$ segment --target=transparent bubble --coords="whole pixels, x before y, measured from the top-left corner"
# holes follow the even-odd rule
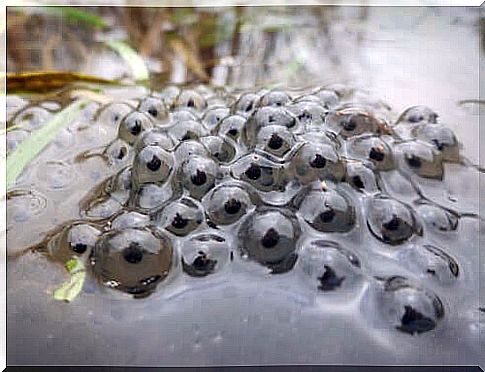
[[[296,242],[300,235],[300,228],[295,216],[287,210],[263,207],[255,211],[244,221],[239,230],[238,236],[242,252],[252,259],[262,264],[267,266],[277,272],[283,272],[291,270],[296,260]]]
[[[287,104],[291,101],[291,98],[286,92],[282,91],[274,90],[267,93],[262,96],[258,103],[260,107],[267,106],[283,106]]]
[[[434,146],[437,150],[441,152],[444,161],[458,162],[460,158],[459,149],[459,144],[455,135],[451,129],[443,125],[437,124],[428,124],[414,128],[412,132],[415,137],[424,141],[428,142]]]
[[[200,123],[196,121],[192,120],[184,120],[186,121],[181,121],[172,126],[169,130],[169,134],[174,138],[179,141],[194,140],[198,139],[209,134],[208,130]]]
[[[190,158],[194,156],[207,157],[210,155],[206,147],[199,142],[195,140],[187,140],[189,141],[184,141],[179,144],[176,148],[174,154],[174,158],[180,163],[186,161]]]
[[[383,279],[382,287],[377,298],[377,309],[383,317],[391,326],[400,331],[411,335],[424,333],[431,331],[437,327],[438,323],[444,316],[445,312],[443,304],[439,297],[432,292],[415,286],[410,283],[408,279],[397,276]]]
[[[330,113],[326,118],[326,125],[334,132],[340,135],[345,139],[365,133],[371,133],[380,134],[383,124],[381,123],[370,113],[361,109],[350,107],[352,108],[347,108]]]
[[[207,200],[205,199],[206,211],[211,221],[218,225],[227,225],[232,224],[239,220],[241,217],[245,215],[252,204],[248,193],[241,187],[233,185],[225,185],[223,184],[212,191]]]
[[[318,103],[303,100],[296,103],[290,105],[286,108],[295,115],[300,122],[306,126],[310,126],[312,125],[320,127],[324,125],[325,121],[325,117],[328,111],[322,106]]]
[[[92,262],[95,275],[106,285],[116,289],[133,295],[137,297],[144,297],[152,293],[156,287],[168,274],[172,264],[172,244],[166,236],[160,233],[154,234],[146,230],[130,229],[118,231],[111,231],[104,234],[96,244],[92,257]]]
[[[235,156],[236,152],[235,146],[225,139],[221,137],[217,136],[207,136],[200,139],[202,143],[210,152],[211,156],[221,163],[227,163],[233,160]]]
[[[371,162],[377,170],[382,171],[390,170],[395,168],[394,158],[391,149],[387,143],[380,138],[372,136],[373,137],[358,137],[348,143],[348,148],[351,155],[359,159],[362,159]]]
[[[153,125],[151,119],[146,115],[138,111],[134,111],[129,114],[123,118],[119,125],[118,134],[119,138],[125,141],[131,145],[133,145],[143,132],[151,129]]]
[[[224,237],[215,234],[205,233],[193,237],[183,243],[181,250],[181,254],[182,268],[185,273],[193,277],[204,277],[208,275],[216,273],[222,270],[229,260],[230,250],[228,243]]]
[[[204,114],[202,118],[202,121],[205,126],[210,129],[214,128],[217,125],[225,118],[230,115],[230,109],[225,107],[213,107],[215,108],[208,109]]]
[[[286,183],[284,175],[284,167],[272,162],[261,156],[253,154],[250,154],[237,161],[232,167],[232,172],[235,177],[244,181],[256,188],[256,189],[264,192],[275,191],[284,191]]]
[[[306,184],[315,180],[332,180],[339,181],[343,179],[345,172],[345,168],[339,156],[334,147],[328,144],[310,143],[305,143],[298,151],[291,161],[291,168],[295,175],[301,182]]]
[[[126,211],[119,215],[113,220],[111,225],[111,229],[115,230],[119,230],[129,228],[141,228],[149,225],[150,220],[150,216],[133,211],[130,212]]]
[[[127,167],[119,171],[114,177],[110,178],[99,185],[90,193],[93,194],[80,201],[81,210],[86,216],[97,218],[107,218],[113,215],[120,210],[129,200],[132,187],[132,176],[131,167]]]
[[[151,145],[152,146],[156,146],[160,147],[165,150],[172,150],[175,144],[171,137],[164,131],[154,128],[153,130],[142,133],[136,142],[135,141],[134,147],[134,151],[137,153],[147,146]]]
[[[398,147],[400,158],[400,165],[404,168],[409,170],[421,177],[437,179],[442,179],[444,173],[443,164],[443,159],[441,153],[428,143],[421,141],[414,141],[412,142],[408,142],[398,145]]]
[[[142,149],[135,157],[133,165],[133,176],[138,184],[158,182],[163,183],[167,181],[171,173],[174,166],[174,161],[171,154],[158,146],[149,145]]]
[[[121,123],[122,119],[129,115],[133,111],[133,107],[128,104],[119,102],[114,102],[102,107],[98,115],[98,121],[105,123],[110,126],[115,128]]]
[[[126,168],[120,171],[114,178],[112,182],[108,186],[107,190],[113,198],[123,204],[127,201],[130,192],[132,188],[132,171],[131,166],[130,168]]]
[[[257,94],[251,93],[245,93],[237,100],[233,108],[233,112],[238,115],[247,116],[251,115],[255,109],[260,98]]]
[[[399,117],[397,123],[405,122],[413,124],[422,123],[436,123],[438,116],[430,107],[419,105],[421,106],[416,106],[410,107],[403,111]]]
[[[194,112],[187,109],[182,108],[174,111],[171,114],[170,123],[174,124],[185,121],[199,121],[198,117]]]
[[[271,125],[262,128],[258,133],[256,143],[256,147],[262,150],[275,156],[280,157],[284,156],[292,148],[295,143],[295,139],[293,135],[286,127],[275,125]]]
[[[174,197],[175,189],[168,183],[163,184],[165,185],[160,185],[152,183],[145,183],[139,187],[135,196],[135,205],[141,208],[150,210],[158,208],[162,206],[167,202]]]
[[[179,87],[175,86],[169,86],[165,88],[160,92],[155,95],[160,98],[168,108],[169,108],[175,105],[178,95],[179,97],[180,91],[181,91]]]
[[[180,236],[186,236],[194,230],[198,228],[203,221],[204,217],[202,210],[199,205],[189,198],[185,197],[177,201],[169,204],[163,208],[156,218],[156,223],[157,227],[163,228],[175,235]]]
[[[128,160],[130,154],[132,150],[128,143],[120,139],[117,139],[111,143],[107,148],[107,153],[110,164],[125,164]]]
[[[314,94],[319,98],[321,103],[325,108],[329,109],[334,107],[338,105],[339,101],[339,97],[334,91],[326,89],[321,89],[323,90],[318,91]]]
[[[310,191],[304,198],[299,208],[299,212],[304,219],[309,224],[315,229],[322,232],[347,232],[351,230],[355,223],[355,209],[348,197],[334,189],[326,188],[327,189],[314,190]]]
[[[368,199],[367,208],[367,223],[370,230],[375,237],[388,244],[395,245],[400,244],[409,239],[413,234],[422,235],[422,229],[415,217],[413,210],[408,206],[396,200],[383,196],[379,196]]]
[[[328,240],[314,240],[304,244],[299,253],[299,257],[297,265],[299,274],[314,289],[325,293],[340,292],[351,292],[362,280],[362,274],[360,271],[360,260],[353,252],[343,247],[339,243]]]
[[[453,231],[457,229],[459,219],[457,215],[438,206],[431,204],[420,204],[416,209],[416,211],[421,218],[428,227],[436,231],[443,232],[449,231]]]
[[[346,175],[346,182],[352,186],[355,189],[360,192],[374,193],[379,191],[377,184],[375,175],[373,171],[368,167],[362,163],[358,162],[354,163],[351,162],[347,164]]]
[[[87,224],[75,224],[73,225],[69,225],[63,228],[62,231],[51,239],[48,244],[48,250],[50,255],[57,260],[64,263],[74,257],[81,257],[88,258],[96,243],[100,232],[97,228]]]
[[[304,142],[309,142],[315,144],[325,144],[331,146],[335,151],[340,152],[342,148],[342,144],[343,142],[334,132],[325,130],[311,130],[313,129],[308,127],[306,132],[296,134],[297,138]]]
[[[154,97],[149,96],[141,100],[140,105],[139,103],[138,111],[142,112],[148,115],[153,119],[155,123],[161,123],[168,119],[168,110],[165,104],[162,99]]]
[[[187,160],[182,164],[180,177],[184,188],[188,190],[191,196],[197,199],[201,199],[215,184],[216,177],[218,176],[218,166],[213,160],[203,157],[194,155]]]
[[[189,90],[183,90],[178,96],[175,105],[178,107],[185,107],[197,111],[201,111],[207,108],[207,102],[205,98],[199,93],[195,90],[187,89]]]
[[[238,115],[227,116],[224,120],[222,120],[220,124],[217,128],[217,133],[220,135],[224,135],[236,141],[240,138],[242,131],[247,119],[242,116]]]
[[[265,106],[255,112],[248,120],[242,131],[242,140],[247,144],[254,144],[261,128],[272,125],[284,126],[291,130],[297,126],[297,118],[287,110],[282,107]]]
[[[449,285],[455,282],[460,274],[460,269],[457,261],[442,249],[429,244],[425,244],[423,245],[413,245],[405,249],[398,251],[396,258],[405,267],[421,276],[422,278],[434,280],[443,285]]]

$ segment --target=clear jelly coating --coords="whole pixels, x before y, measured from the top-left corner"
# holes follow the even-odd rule
[[[460,146],[454,133],[439,121],[436,113],[426,106],[414,106],[395,116],[392,126],[388,122],[389,108],[339,85],[300,91],[268,90],[232,92],[205,86],[191,87],[169,87],[128,102],[111,103],[100,108],[92,120],[101,122],[114,136],[104,150],[110,175],[91,189],[80,205],[80,218],[54,231],[47,239],[48,255],[63,263],[71,257],[90,259],[89,272],[105,286],[139,298],[163,290],[160,285],[171,274],[185,278],[187,284],[222,277],[245,265],[265,270],[275,280],[295,280],[296,286],[287,289],[313,294],[314,298],[364,302],[376,310],[384,326],[413,336],[437,329],[445,313],[442,301],[430,288],[457,286],[465,279],[466,267],[450,245],[437,243],[442,239],[455,239],[459,229],[467,226],[452,208],[427,199],[420,187],[443,181],[447,163],[461,164]],[[30,107],[11,116],[15,122],[22,125],[7,135],[9,151],[51,112],[41,107]],[[19,213],[27,202],[11,194],[9,209],[20,219],[28,220],[28,213]],[[394,262],[395,274],[376,275],[382,258]]]
[[[240,240],[241,250],[243,254],[256,261],[271,268],[277,267],[284,264],[290,259],[295,257],[294,253],[296,249],[296,242],[301,232],[299,224],[295,217],[287,211],[271,208],[264,208],[254,211],[243,223],[238,233]]]
[[[107,286],[119,289],[136,296],[142,296],[154,290],[157,284],[167,276],[172,263],[172,245],[169,239],[160,233],[154,234],[146,230],[129,228],[122,230],[113,230],[103,235],[96,244],[92,256],[92,263],[95,275]]]
[[[416,286],[405,277],[395,276],[383,279],[382,287],[377,300],[379,311],[387,322],[398,331],[412,335],[419,334],[431,331],[436,328],[445,314],[445,308],[440,298],[432,291]]]
[[[326,293],[338,292],[343,291],[352,292],[362,281],[362,277],[360,260],[356,254],[334,241],[321,239],[323,240],[315,240],[305,243],[299,255],[298,267],[301,277],[316,291]]]

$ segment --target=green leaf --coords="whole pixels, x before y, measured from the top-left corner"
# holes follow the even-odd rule
[[[7,189],[12,185],[27,165],[53,140],[61,129],[65,127],[75,119],[83,107],[88,102],[85,100],[79,100],[74,102],[59,112],[40,128],[34,132],[17,147],[12,154],[7,156],[6,165],[7,173],[6,177]]]
[[[85,266],[82,260],[78,258],[74,258],[66,262],[66,268],[71,276],[69,281],[62,284],[54,293],[54,297],[56,300],[70,302],[76,298],[82,290],[86,276],[86,271]]]
[[[75,269],[78,264],[78,260],[77,260],[73,258],[66,262],[65,266],[69,273],[70,273]]]
[[[77,8],[72,7],[58,6],[51,6],[49,7],[45,7],[47,11],[58,14],[65,18],[71,22],[81,22],[94,27],[99,28],[103,28],[107,26],[106,22],[103,18],[96,15],[85,10],[81,10]]]
[[[135,80],[147,80],[149,77],[149,73],[144,61],[141,56],[128,45],[126,43],[119,41],[107,41],[106,44],[111,48],[117,52],[129,65],[132,70]]]

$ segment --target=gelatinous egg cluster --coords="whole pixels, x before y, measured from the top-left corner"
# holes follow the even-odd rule
[[[295,273],[318,294],[330,296],[340,291],[353,293],[367,282],[375,289],[374,302],[383,319],[401,332],[417,334],[434,329],[447,312],[437,293],[426,287],[427,279],[445,287],[451,285],[461,276],[460,265],[445,248],[436,246],[428,236],[453,232],[459,223],[459,214],[425,197],[419,190],[419,180],[443,180],[445,162],[460,162],[459,145],[452,131],[437,121],[437,114],[427,107],[417,106],[408,109],[392,124],[387,118],[388,108],[379,102],[357,102],[350,99],[346,89],[336,86],[307,92],[289,93],[277,89],[235,94],[207,87],[185,88],[171,87],[139,99],[136,107],[114,103],[101,108],[97,118],[116,128],[117,138],[107,148],[107,161],[119,170],[91,192],[81,205],[84,218],[66,227],[49,241],[49,253],[61,262],[74,255],[90,260],[93,275],[106,286],[140,297],[151,294],[174,271],[196,280],[220,273],[236,263],[265,267],[269,276]],[[364,263],[370,251],[378,251],[425,279],[419,282],[402,276],[380,276]],[[352,240],[352,248],[345,245]]]

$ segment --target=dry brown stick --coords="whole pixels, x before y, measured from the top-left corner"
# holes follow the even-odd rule
[[[9,14],[7,22],[6,43],[7,55],[13,60],[18,71],[22,71],[28,67],[30,61],[27,53],[26,49],[21,47],[23,39],[23,37],[21,37],[26,35],[25,25],[27,21],[27,17],[23,15],[19,15],[13,16]]]
[[[169,39],[169,43],[174,52],[180,55],[183,59],[188,68],[200,79],[205,82],[208,82],[210,79],[201,62],[199,58],[187,45],[184,39],[183,39],[178,36],[174,36]]]
[[[134,24],[134,20],[138,18],[136,14],[136,8],[126,8],[124,12],[122,13],[123,15],[123,22],[127,31],[129,37],[132,42],[136,44],[141,40],[142,36],[140,29]]]
[[[50,70],[54,69],[54,61],[53,54],[55,49],[59,44],[61,40],[61,38],[58,34],[54,34],[49,37],[43,49],[42,50],[42,64],[43,70]]]
[[[141,43],[139,50],[140,54],[146,57],[151,56],[157,41],[160,35],[161,24],[164,18],[164,14],[161,10],[157,10],[156,14],[151,27],[145,34]]]

